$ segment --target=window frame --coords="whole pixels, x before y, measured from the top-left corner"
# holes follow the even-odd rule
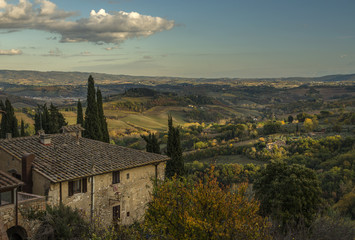
[[[112,184],[115,184],[120,183],[120,171],[113,171],[112,174]]]
[[[72,181],[73,190],[73,194],[80,193],[82,188],[81,187],[82,183],[81,179],[77,180]]]
[[[9,190],[0,192],[0,206],[3,206],[12,204],[16,203],[14,201],[14,194],[15,190],[13,189]],[[7,201],[4,200],[8,198],[9,197],[11,198],[7,200],[11,200],[9,201],[11,202]],[[2,195],[4,196],[1,196]]]
[[[82,193],[86,193],[87,191],[87,177],[85,177],[83,178],[69,181],[68,184],[68,196],[73,196],[75,194]]]
[[[113,206],[112,211],[112,218],[114,223],[117,223],[121,218],[121,210],[120,205],[116,205],[118,206]]]

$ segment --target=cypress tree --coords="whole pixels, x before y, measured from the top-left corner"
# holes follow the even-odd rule
[[[151,137],[152,147],[152,152],[154,153],[161,154],[160,145],[160,143],[157,136],[153,133],[151,136],[153,137]]]
[[[87,139],[88,138],[96,140],[102,140],[102,133],[100,125],[100,120],[99,120],[97,104],[95,91],[94,80],[91,75],[90,75],[88,79],[88,83],[87,102],[87,106],[85,114],[84,129],[85,127],[84,135]]]
[[[166,165],[166,177],[170,178],[171,177],[175,175],[180,176],[184,175],[185,171],[183,159],[182,154],[182,149],[180,139],[179,127],[173,127],[173,124],[171,114],[168,119],[168,125],[169,129],[168,136],[167,154],[170,158]]]
[[[12,135],[12,137],[19,137],[18,126],[17,118],[15,117],[14,110],[12,106],[10,101],[7,99],[6,99],[5,103],[5,107],[3,104],[0,104],[0,107],[4,109],[5,113],[3,113],[1,124],[1,137],[4,138],[6,137],[6,133],[11,133]]]
[[[24,122],[21,118],[21,135],[20,133],[21,137],[22,137],[26,136],[25,131]]]
[[[172,116],[170,114],[168,117],[168,132],[167,149],[167,154],[170,158],[173,150],[173,145],[172,141],[174,137],[173,134],[174,136],[174,129],[172,120]]]
[[[5,138],[6,136],[6,115],[5,108],[4,104],[2,100],[0,100],[0,108],[2,111],[1,127],[0,132],[0,136],[1,138]]]
[[[154,133],[152,134],[147,135],[149,136],[141,135],[141,137],[145,140],[146,144],[146,151],[149,152],[160,154],[161,153],[160,148],[160,141],[159,143],[158,139]]]
[[[49,111],[48,132],[49,134],[59,133],[61,128],[67,124],[63,115],[59,112],[58,108],[51,103]]]
[[[38,132],[39,130],[43,130],[46,132],[44,133],[49,133],[50,128],[49,119],[49,112],[46,104],[42,105],[37,105],[37,110],[35,116],[35,131]]]
[[[99,119],[101,124],[100,123],[102,135],[102,141],[105,142],[109,143],[109,136],[106,119],[104,115],[103,107],[103,103],[102,96],[100,89],[98,87],[97,92],[97,99],[98,115]]]
[[[77,124],[81,124],[81,126],[84,126],[84,120],[83,116],[82,105],[80,101],[80,100],[79,98],[77,105]]]
[[[49,110],[48,109],[46,104],[37,106],[37,110],[35,116],[35,131],[37,132],[40,130],[44,130],[45,134],[50,134],[59,133],[62,126],[68,125],[67,124],[64,117],[59,111],[58,108],[51,103]]]
[[[41,108],[40,112],[41,116],[41,120],[42,128],[45,132],[45,133],[49,133],[50,129],[49,118],[49,112],[46,104],[44,104]]]
[[[35,121],[34,125],[35,127],[35,131],[36,133],[40,130],[42,129],[41,116],[40,107],[38,104],[37,109],[35,115]]]

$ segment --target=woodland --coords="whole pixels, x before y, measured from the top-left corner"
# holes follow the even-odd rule
[[[97,81],[95,75],[74,82],[62,93],[63,85],[52,83],[35,85],[30,78],[26,80],[28,87],[21,87],[17,80],[12,82],[2,72],[0,109],[8,114],[2,114],[0,135],[3,139],[9,131],[15,137],[32,135],[43,129],[47,134],[58,133],[63,125],[80,123],[85,128],[84,137],[145,151],[168,155],[172,159],[167,163],[165,180],[155,182],[151,201],[147,206],[145,217],[131,226],[122,226],[117,223],[107,226],[96,227],[82,219],[78,211],[64,206],[50,207],[44,212],[31,213],[28,217],[45,222],[51,215],[51,226],[56,232],[57,239],[309,239],[355,239],[355,88],[353,75],[345,76],[339,75],[310,79],[293,78],[280,79],[162,79],[121,76],[111,83],[103,76]],[[63,214],[73,216],[64,220]]]

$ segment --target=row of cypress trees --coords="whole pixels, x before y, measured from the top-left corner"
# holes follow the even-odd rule
[[[38,107],[35,116],[35,131],[43,129],[47,133],[51,134],[55,133],[59,133],[62,126],[67,125],[63,116],[59,111],[57,107],[55,107],[51,102],[50,109],[47,108],[46,104],[42,105],[38,105]],[[6,133],[11,133],[11,137],[27,136],[25,129],[25,125],[23,120],[21,120],[20,133],[18,127],[18,121],[15,115],[14,109],[10,101],[6,99],[4,104],[0,99],[0,108],[2,115],[1,121],[0,138],[6,138]]]
[[[167,150],[166,154],[171,158],[166,164],[165,174],[169,179],[175,175],[179,176],[183,176],[185,173],[184,163],[182,155],[182,149],[180,139],[180,132],[179,127],[174,127],[172,117],[170,114],[168,117],[168,133]],[[160,148],[160,142],[155,134],[149,134],[148,136],[140,135],[146,142],[146,151],[159,154],[161,153]]]
[[[146,144],[146,151],[149,152],[160,154],[161,154],[160,145],[160,141],[159,141],[157,136],[153,133],[151,133],[147,136],[143,135],[140,136],[145,140]]]
[[[87,105],[85,113],[85,120],[83,116],[82,106],[80,100],[78,101],[77,116],[77,123],[82,125],[86,129],[83,133],[84,137],[109,143],[109,136],[106,119],[104,115],[102,95],[100,89],[95,90],[94,78],[90,75],[88,79]]]
[[[59,133],[61,128],[67,124],[64,117],[59,111],[58,107],[54,106],[51,102],[49,109],[48,110],[47,104],[42,105],[38,105],[37,110],[35,116],[35,131],[37,132],[40,130],[44,130],[46,134],[52,134]]]

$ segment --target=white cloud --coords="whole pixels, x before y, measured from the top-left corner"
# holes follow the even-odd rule
[[[81,18],[75,21],[70,21],[66,18],[76,15],[76,13],[59,10],[55,4],[46,0],[36,0],[34,5],[28,0],[20,0],[17,5],[7,3],[6,0],[0,0],[0,9],[4,9],[0,13],[0,29],[6,30],[34,29],[57,33],[61,35],[61,42],[81,42],[108,43],[114,43],[116,44],[131,38],[142,37],[146,37],[159,32],[173,28],[175,24],[173,21],[158,17],[154,17],[133,12],[128,13],[123,11],[108,13],[102,8],[98,12],[91,10],[89,18]]]
[[[0,55],[21,55],[23,52],[22,51],[18,49],[2,50],[0,48]]]
[[[5,0],[0,0],[0,9],[5,8],[7,4]]]

